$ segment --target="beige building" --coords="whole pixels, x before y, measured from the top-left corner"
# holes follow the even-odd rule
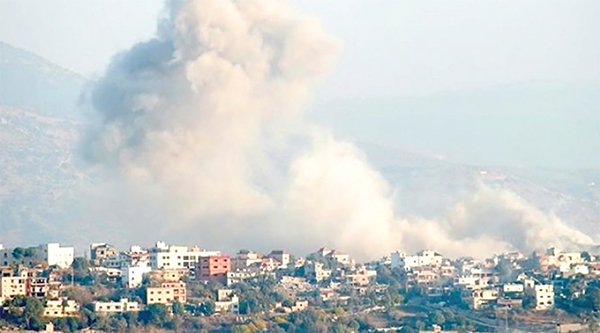
[[[90,255],[91,260],[94,265],[100,265],[106,259],[117,256],[118,252],[116,248],[110,244],[102,243],[91,243],[90,246]]]
[[[187,299],[186,286],[184,282],[163,282],[160,287],[148,287],[146,295],[147,295],[147,304],[163,304],[167,305],[176,302],[185,303]]]
[[[346,275],[346,280],[347,284],[349,284],[353,286],[365,286],[369,284],[377,275],[377,272],[373,270],[369,270],[363,267],[364,268],[360,269],[355,273]]]
[[[27,278],[28,280],[27,273],[23,272],[18,276],[0,277],[0,301],[11,299],[18,295],[27,296]]]

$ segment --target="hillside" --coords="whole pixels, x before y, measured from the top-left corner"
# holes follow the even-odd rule
[[[33,110],[38,114],[57,117],[64,117],[81,118],[82,114],[81,109],[78,105],[81,91],[86,81],[83,77],[56,65],[43,58],[32,53],[12,46],[0,41],[0,105],[25,108]]]

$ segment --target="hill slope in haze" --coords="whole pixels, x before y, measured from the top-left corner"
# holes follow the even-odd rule
[[[81,109],[79,105],[79,96],[86,80],[79,75],[58,66],[45,59],[27,51],[17,48],[0,41],[0,105],[24,108],[34,110],[38,114],[57,117],[65,117],[82,118]]]

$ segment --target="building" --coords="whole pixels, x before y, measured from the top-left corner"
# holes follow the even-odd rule
[[[535,310],[546,310],[551,309],[555,306],[554,299],[554,287],[551,285],[544,285],[538,284],[534,286],[534,294],[536,303]]]
[[[74,247],[61,247],[59,243],[51,243],[40,246],[41,250],[44,254],[44,258],[50,267],[55,265],[61,268],[69,268],[74,260]]]
[[[313,280],[317,282],[327,279],[331,276],[333,270],[324,268],[324,264],[317,262],[310,262],[304,265],[304,273],[306,278]]]
[[[301,300],[296,300],[293,305],[291,309],[292,309],[292,312],[301,311],[302,311],[309,307],[308,306],[309,304],[307,300],[299,301]]]
[[[264,257],[259,263],[255,263],[250,266],[250,268],[254,268],[257,269],[262,272],[271,272],[277,269],[278,268],[282,267],[282,265],[277,259],[270,257]]]
[[[185,303],[187,294],[186,291],[186,286],[184,282],[163,282],[160,287],[150,287],[146,288],[147,304],[162,304],[167,305],[171,304],[175,302]]]
[[[149,274],[152,279],[157,279],[163,281],[171,281],[175,282],[180,281],[183,274],[178,270],[158,270],[156,271],[151,271]]]
[[[26,283],[26,294],[31,297],[40,298],[44,298],[49,295],[50,287],[49,283],[47,278],[43,277],[32,276],[27,278]]]
[[[207,257],[201,257],[196,267],[196,279],[203,281],[211,281],[220,280],[225,281],[227,272],[231,271],[231,260],[229,255],[215,255]]]
[[[137,302],[130,301],[126,298],[122,298],[119,302],[94,302],[94,311],[98,313],[114,313],[131,312],[135,312],[140,311],[140,304]]]
[[[357,272],[353,274],[349,274],[345,276],[347,284],[357,287],[360,286],[365,286],[369,284],[377,276],[377,272],[374,270],[369,270],[365,268],[361,268]]]
[[[150,264],[153,269],[179,269],[186,268],[190,269],[195,267],[200,258],[220,255],[220,251],[210,251],[202,250],[198,247],[194,247],[191,249],[185,246],[167,245],[163,242],[157,242],[156,246],[150,250]]]
[[[147,266],[131,266],[127,267],[121,268],[121,275],[123,284],[128,288],[136,288],[142,285],[143,281],[144,275],[148,274],[151,270],[151,267]]]
[[[503,292],[504,294],[511,293],[523,293],[525,290],[524,285],[519,283],[508,283],[503,285]]]
[[[256,263],[262,262],[262,256],[255,252],[248,250],[240,250],[232,260],[232,270],[243,270],[252,265]]]
[[[332,258],[338,262],[344,265],[352,265],[353,262],[352,261],[349,254],[347,254],[334,250],[327,256]]]
[[[16,296],[26,296],[38,298],[44,298],[52,295],[48,278],[37,276],[40,271],[33,269],[24,268],[17,272],[13,269],[3,270],[2,275],[0,278],[0,305],[2,300],[11,299]],[[60,282],[57,286],[60,287]]]
[[[58,318],[65,317],[71,317],[78,316],[80,307],[78,303],[74,300],[70,300],[66,298],[61,298],[53,300],[47,300],[43,315],[46,317]]]
[[[443,262],[443,256],[435,251],[427,250],[419,252],[413,256],[407,256],[404,252],[396,251],[391,253],[391,268],[403,268],[409,270],[414,267],[431,266],[441,266]]]
[[[342,253],[336,250],[328,248],[329,247],[322,247],[314,253],[316,255],[323,258],[331,258],[344,265],[350,265],[353,263],[349,255],[347,254]]]
[[[0,277],[0,301],[11,299],[16,296],[20,295],[25,296],[27,295],[27,282],[28,278],[26,272],[24,271],[16,276],[6,276]]]
[[[287,267],[291,262],[291,256],[287,251],[283,250],[273,250],[269,255],[269,257],[273,258],[279,262],[281,267]]]
[[[488,289],[478,289],[470,291],[470,295],[469,299],[471,308],[475,310],[480,309],[481,307],[497,300],[499,296],[499,291],[493,287]]]
[[[145,250],[138,246],[131,246],[129,251],[117,253],[116,255],[108,257],[102,260],[101,265],[108,268],[115,268],[119,269],[123,267],[136,266],[140,267],[145,266],[150,266],[150,254]]]
[[[166,281],[161,284],[162,289],[163,288],[169,288],[173,290],[173,300],[177,302],[184,303],[186,303],[187,299],[187,294],[186,285],[184,282],[180,281]]]
[[[258,271],[255,270],[241,269],[240,270],[230,271],[226,273],[226,285],[229,286],[239,283],[248,279],[254,278],[260,275]]]
[[[118,252],[115,247],[106,243],[91,243],[90,246],[90,256],[91,262],[95,265],[100,265],[105,259],[117,256]]]
[[[217,292],[217,300],[215,303],[215,312],[222,313],[226,312],[235,314],[239,313],[239,300],[238,296],[234,295],[232,289],[218,289]]]

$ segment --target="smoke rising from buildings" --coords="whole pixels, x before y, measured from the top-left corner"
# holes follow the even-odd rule
[[[555,241],[568,246],[593,242],[590,238],[569,227],[557,218],[543,213],[507,192],[501,192],[482,185],[478,191],[452,209],[446,219],[430,220],[414,217],[399,218],[394,211],[394,191],[381,174],[374,170],[360,151],[350,143],[336,140],[326,130],[303,122],[302,111],[321,78],[327,75],[341,49],[341,42],[323,32],[317,21],[295,15],[285,2],[276,0],[200,0],[169,2],[154,39],[137,44],[129,50],[115,56],[105,74],[93,87],[90,99],[98,116],[83,143],[83,152],[94,167],[99,180],[87,194],[89,210],[102,219],[101,227],[125,229],[124,236],[153,238],[163,235],[176,241],[202,241],[207,246],[242,247],[264,244],[305,252],[326,244],[347,251],[361,259],[374,258],[397,248],[409,250],[428,247],[456,255],[471,253],[481,255],[515,248],[529,250]]]

